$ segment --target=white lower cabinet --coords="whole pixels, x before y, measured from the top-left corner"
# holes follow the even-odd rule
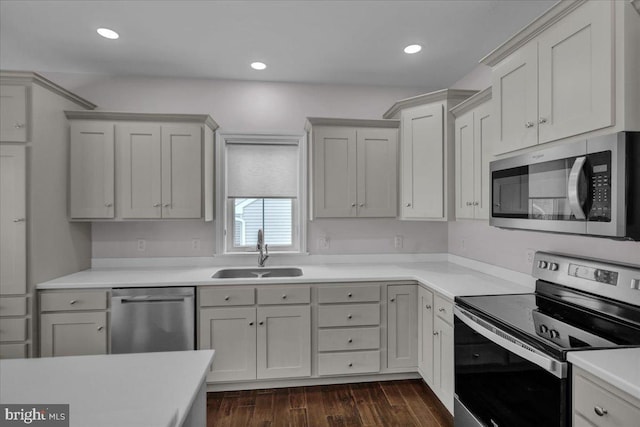
[[[418,294],[418,368],[421,375],[428,384],[433,384],[433,358],[434,354],[433,347],[433,334],[434,330],[433,321],[433,293],[422,287],[418,287]]]
[[[269,306],[255,306],[255,287],[212,287],[199,289],[199,297],[200,305],[198,327],[199,332],[198,349],[214,349],[216,353],[211,369],[207,377],[207,382],[233,382],[233,381],[307,377],[311,375],[311,322],[308,287],[290,287],[264,288],[258,290],[257,304],[264,304]],[[273,305],[277,296],[279,300],[277,305]]]
[[[592,427],[624,427],[637,425],[640,418],[640,400],[605,382],[578,367],[574,367],[573,372],[572,398],[573,416],[573,427],[587,426]]]
[[[434,367],[433,371],[434,375],[432,388],[434,392],[449,411],[453,414],[454,375],[454,353],[453,326],[447,323],[437,316],[434,320],[434,333],[433,349],[434,355],[433,359],[434,363]]]
[[[387,321],[387,364],[388,368],[400,368],[413,367],[417,366],[417,316],[417,308],[415,304],[417,297],[417,285],[414,284],[410,285],[389,285],[387,288],[387,312],[388,316]]]

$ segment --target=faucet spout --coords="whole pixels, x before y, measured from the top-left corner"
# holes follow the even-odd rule
[[[269,257],[268,250],[268,245],[264,244],[264,234],[262,229],[259,229],[258,232],[256,249],[259,253],[258,260],[258,267],[264,267],[266,261]]]

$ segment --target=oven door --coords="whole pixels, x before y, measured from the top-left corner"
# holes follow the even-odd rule
[[[455,399],[454,418],[456,427],[476,427],[480,426],[495,427],[564,427],[568,426],[568,413],[567,364],[556,360],[524,343],[518,339],[496,328],[467,310],[456,306],[455,311],[454,341],[455,345]]]

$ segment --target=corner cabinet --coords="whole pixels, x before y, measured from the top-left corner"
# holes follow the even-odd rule
[[[213,220],[213,156],[214,132],[217,126],[209,116],[197,115],[173,115],[85,112],[66,112],[71,124],[70,196],[70,218],[75,220],[180,219],[192,219],[203,218],[208,221]]]
[[[476,91],[446,89],[399,101],[384,114],[384,119],[399,118],[401,122],[400,143],[400,219],[411,219],[447,221],[453,210],[452,200],[453,183],[453,133],[453,117],[448,110],[475,93]]]
[[[308,118],[306,128],[310,135],[311,147],[310,173],[312,194],[311,199],[313,217],[320,218],[379,217],[395,217],[397,213],[397,146],[399,121],[393,120],[360,120],[317,118]]]
[[[640,23],[630,2],[587,1],[583,2],[560,2],[480,62],[492,66],[495,127],[495,155],[611,127],[607,132],[640,129],[640,91],[636,76],[640,73],[637,61],[637,41],[640,34]]]
[[[455,210],[456,218],[475,219],[489,219],[489,164],[490,160],[493,125],[491,118],[491,87],[477,94],[450,110],[456,116],[455,123]]]

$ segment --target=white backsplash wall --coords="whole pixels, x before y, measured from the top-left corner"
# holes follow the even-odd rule
[[[463,221],[449,222],[448,233],[448,252],[457,255],[477,260],[524,273],[531,273],[532,265],[528,258],[528,252],[538,250],[551,251],[628,263],[640,264],[640,242],[618,241],[603,238],[514,230],[501,229],[489,226],[488,221]]]

